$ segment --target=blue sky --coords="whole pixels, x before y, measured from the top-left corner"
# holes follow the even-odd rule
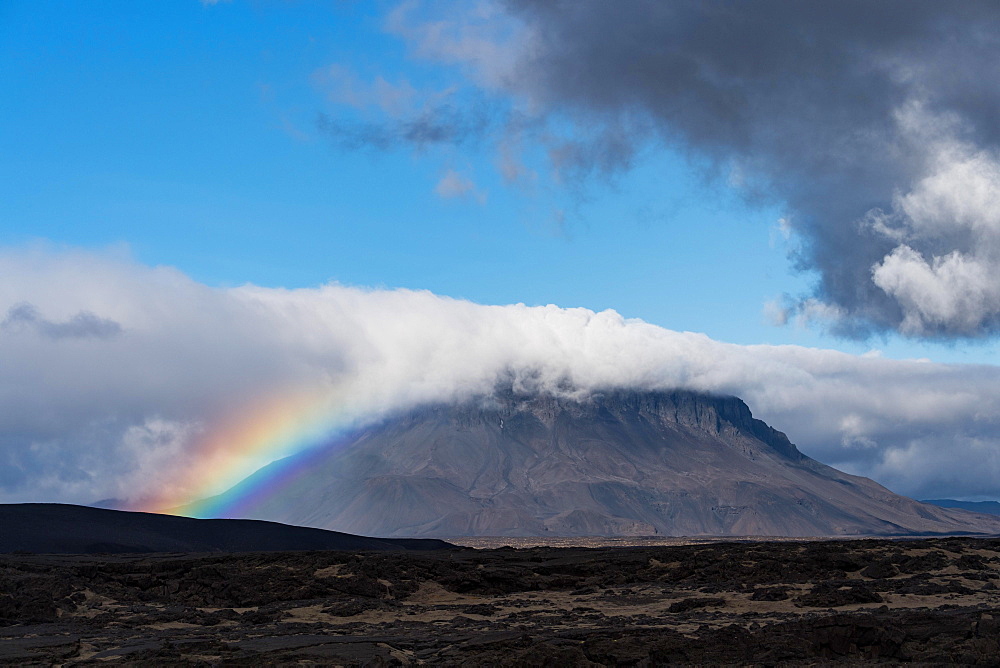
[[[352,123],[379,116],[381,111],[339,100],[324,75],[333,65],[363,89],[380,77],[393,86],[473,94],[462,67],[416,56],[411,44],[385,28],[393,3],[265,2],[78,3],[13,1],[0,7],[0,61],[4,74],[4,104],[0,105],[0,231],[7,246],[49,245],[94,248],[123,247],[142,263],[170,265],[209,285],[311,286],[331,281],[360,286],[410,287],[489,304],[526,303],[608,309],[676,330],[697,331],[733,343],[795,343],[860,353],[876,347],[889,357],[927,357],[942,361],[996,362],[995,344],[914,342],[892,334],[858,342],[825,334],[821,325],[772,325],[763,312],[768,300],[807,293],[816,275],[794,270],[776,221],[785,214],[780,197],[749,205],[721,174],[709,175],[697,154],[655,144],[637,154],[632,170],[569,182],[553,177],[553,167],[527,150],[524,164],[539,175],[529,186],[504,182],[492,147],[479,142],[453,147],[345,150],[317,129],[319,115]],[[476,185],[466,196],[445,198],[434,190],[449,171]]]
[[[537,0],[297,2],[275,0],[47,2],[8,0],[0,10],[0,501],[91,500],[132,494],[152,480],[170,490],[188,469],[203,470],[203,439],[291,396],[352,420],[484,390],[513,370],[559,385],[568,378],[584,387],[679,387],[736,394],[813,457],[919,498],[1000,499],[1000,134],[999,46],[977,27],[1000,20],[988,2],[944,7],[934,2],[731,3],[573,0],[572,7]],[[233,470],[248,473],[276,454],[249,456],[232,443]]]

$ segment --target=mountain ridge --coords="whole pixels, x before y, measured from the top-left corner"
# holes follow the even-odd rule
[[[994,501],[965,501],[950,499],[927,499],[920,502],[946,508],[957,508],[983,514],[996,515],[1000,515],[1000,502]]]

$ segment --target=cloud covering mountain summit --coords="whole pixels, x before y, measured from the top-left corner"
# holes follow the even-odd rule
[[[256,287],[212,288],[169,267],[149,267],[119,256],[79,251],[9,249],[0,254],[0,315],[14,323],[27,311],[35,322],[72,323],[76,314],[89,313],[88,322],[116,323],[114,335],[52,336],[41,326],[0,327],[0,439],[0,501],[130,499],[159,492],[178,498],[197,490],[183,489],[186,471],[219,469],[225,460],[238,462],[232,475],[244,475],[288,451],[246,452],[247,426],[280,406],[308,404],[328,433],[422,403],[452,401],[489,391],[501,380],[557,393],[613,388],[682,388],[741,396],[758,416],[785,431],[804,453],[828,464],[873,478],[898,492],[921,498],[1000,495],[1000,368],[890,360],[794,346],[741,346],[717,342],[701,334],[672,331],[608,311],[526,305],[487,306],[413,290],[371,290],[335,285],[293,290]],[[238,481],[219,479],[213,493]]]

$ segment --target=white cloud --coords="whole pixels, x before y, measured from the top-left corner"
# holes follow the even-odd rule
[[[904,311],[904,318],[900,326],[902,333],[917,335],[943,328],[971,333],[976,332],[987,318],[995,318],[1000,311],[1000,281],[997,273],[1000,269],[1000,265],[988,262],[981,258],[953,251],[943,256],[933,256],[929,262],[921,254],[904,244],[896,248],[873,268],[873,279],[876,285],[895,298]]]
[[[903,138],[917,148],[911,153],[921,158],[913,168],[917,174],[907,190],[895,192],[890,210],[873,209],[864,216],[859,227],[893,243],[892,249],[870,268],[871,282],[893,301],[900,312],[898,332],[912,337],[980,337],[989,335],[1000,323],[1000,155],[957,139],[962,129],[957,120],[947,115],[932,115],[918,102],[912,100],[900,108],[895,119]],[[796,306],[801,323],[823,322],[835,326],[850,319],[851,313],[823,300],[810,297]]]
[[[898,303],[903,315],[899,330],[905,334],[921,336],[945,333],[971,336],[990,331],[1000,318],[1000,156],[955,139],[958,130],[952,121],[929,115],[918,106],[910,105],[899,113],[899,121],[912,141],[925,144],[928,157],[924,176],[916,180],[908,192],[896,194],[891,212],[872,211],[865,221],[875,232],[897,243],[894,249],[872,267],[872,282]]]
[[[423,402],[446,401],[485,391],[510,373],[517,381],[557,391],[567,383],[581,390],[612,386],[647,388],[681,387],[740,395],[757,415],[788,434],[805,452],[825,462],[875,477],[897,491],[918,495],[1000,495],[1000,368],[900,361],[792,346],[741,346],[717,342],[701,334],[671,331],[607,311],[525,305],[487,306],[412,290],[368,290],[332,285],[293,290],[247,286],[225,289],[203,286],[172,268],[144,266],[119,256],[78,252],[8,250],[0,254],[0,317],[27,303],[44,322],[66,323],[82,311],[121,327],[114,336],[52,337],[35,327],[0,329],[0,501],[53,500],[86,502],[109,497],[135,496],[185,479],[183,472],[216,465],[205,461],[204,437],[224,422],[260,417],[259,407],[302,396],[330,414],[330,428]],[[239,442],[224,442],[212,457],[245,455]],[[264,462],[249,456],[242,467],[247,471]]]

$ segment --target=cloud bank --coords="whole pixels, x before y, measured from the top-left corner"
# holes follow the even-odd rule
[[[103,498],[137,499],[176,483],[186,469],[209,466],[198,440],[222,420],[253,420],[255,410],[277,396],[312,396],[338,414],[340,426],[424,402],[454,400],[490,390],[500,377],[550,390],[619,387],[682,388],[735,394],[745,399],[755,414],[788,433],[804,452],[822,461],[874,478],[895,490],[919,497],[1000,497],[1000,368],[898,361],[790,346],[740,346],[714,341],[701,334],[671,331],[607,311],[525,305],[487,306],[412,290],[370,290],[336,285],[290,290],[246,286],[222,289],[206,286],[169,267],[148,267],[114,254],[34,249],[0,252],[0,318],[0,502],[39,501],[91,502]],[[224,444],[241,457],[240,442]]]
[[[610,175],[630,169],[638,152],[651,146],[669,146],[708,162],[751,198],[784,203],[787,225],[801,241],[793,261],[819,278],[814,294],[788,297],[785,316],[818,319],[842,335],[863,337],[882,330],[931,339],[988,337],[1000,331],[1000,45],[993,28],[1000,20],[1000,4],[982,1],[955,3],[914,0],[820,2],[660,0],[506,0],[494,2],[419,5],[402,2],[386,21],[386,29],[407,41],[416,57],[457,67],[474,88],[508,104],[462,109],[455,105],[349,131],[328,122],[331,135],[344,147],[466,142],[470,136],[491,138],[502,158],[504,176],[524,172],[516,156],[527,145],[543,146],[557,179]]]

